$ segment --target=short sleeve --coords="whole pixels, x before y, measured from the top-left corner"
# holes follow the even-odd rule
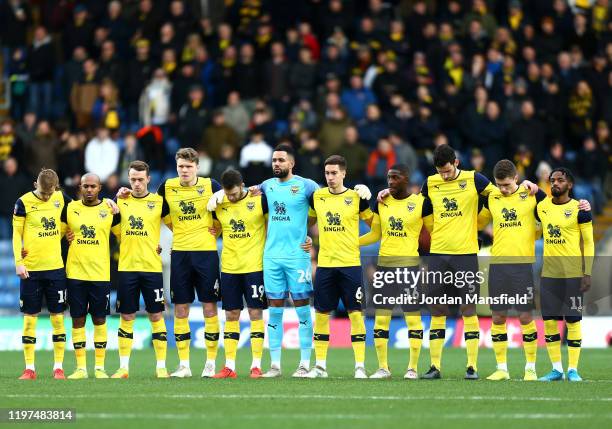
[[[164,200],[165,202],[165,189],[166,181],[164,181],[159,187],[157,191],[157,194],[161,196]]]
[[[359,202],[359,211],[360,213],[370,209],[369,205],[367,200],[364,199],[360,199]]]
[[[578,223],[580,224],[585,223],[592,222],[592,216],[591,212],[583,211],[584,210],[579,210],[578,215]]]
[[[24,204],[20,197],[16,202],[14,208],[14,215],[20,217],[25,217],[26,215],[25,205]]]
[[[421,217],[425,217],[433,214],[433,207],[430,199],[428,198],[424,198],[422,205],[422,213]]]
[[[308,196],[309,207],[314,210],[314,193],[313,193]]]
[[[427,177],[423,183],[421,190],[421,194],[425,197],[428,198],[428,180]]]
[[[166,217],[169,213],[169,207],[167,202],[164,198],[162,201],[161,219],[162,218]]]
[[[64,201],[64,207],[68,205],[72,200],[66,193],[62,192],[62,196]]]
[[[538,203],[542,201],[547,198],[547,194],[541,189],[538,189],[537,193],[535,194],[536,202]]]
[[[305,182],[305,191],[307,196],[311,197],[318,188],[319,190],[319,186],[314,181],[310,179],[306,179]]]
[[[211,179],[211,188],[213,193],[214,193],[222,189],[221,185],[220,184],[217,180],[213,179]]]
[[[112,226],[115,226],[121,223],[121,217],[120,213],[118,213],[113,215],[113,219]]]
[[[480,173],[474,173],[474,181],[476,189],[479,194],[488,195],[494,188],[489,179],[485,176]]]

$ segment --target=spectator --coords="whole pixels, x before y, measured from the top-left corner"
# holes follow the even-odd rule
[[[239,136],[233,128],[226,124],[224,114],[221,110],[217,110],[213,115],[212,124],[205,129],[202,144],[199,149],[205,152],[213,159],[217,159],[220,153],[220,149],[223,144],[229,144],[237,150],[240,144]]]
[[[311,179],[320,184],[325,183],[324,172],[324,156],[322,150],[320,149],[318,140],[312,137],[309,137],[302,142],[301,146],[298,150],[296,156],[296,161],[297,173],[303,177]]]
[[[93,46],[94,26],[91,20],[89,19],[87,7],[83,4],[77,4],[73,10],[73,19],[70,20],[62,32],[62,39],[65,56],[71,55],[77,45],[83,47],[88,51],[91,52]]]
[[[544,154],[545,130],[543,125],[540,120],[535,117],[535,110],[532,100],[524,100],[521,106],[521,117],[516,123],[512,124],[509,138],[512,145],[516,148],[521,145],[530,148],[535,159],[541,159]]]
[[[146,83],[150,81],[154,70],[154,64],[150,56],[150,42],[145,39],[141,39],[136,42],[136,55],[128,65],[127,91],[125,93],[125,104],[127,109],[129,125],[136,124],[139,118],[138,111],[138,104]],[[149,2],[149,0],[143,0],[140,5]]]
[[[0,198],[0,240],[10,240],[12,236],[12,223],[13,209],[18,198],[33,188],[31,181],[19,171],[19,166],[18,161],[14,158],[8,158],[2,161],[3,172],[0,175],[0,188],[2,191]]]
[[[86,129],[93,126],[93,109],[99,94],[99,78],[97,72],[97,64],[93,59],[89,59],[83,62],[83,74],[77,83],[73,84],[70,96],[70,104],[75,120],[75,125],[77,129]]]
[[[205,128],[209,119],[207,110],[204,104],[204,92],[202,87],[198,85],[194,85],[189,92],[189,99],[186,103],[182,105],[178,113],[178,117],[177,134],[179,141],[181,147],[190,147],[194,148],[198,146],[202,140]]]
[[[392,165],[396,164],[396,157],[391,144],[387,139],[383,138],[378,141],[378,142],[375,150],[370,154],[367,165],[367,174],[369,183],[373,190],[379,190],[387,187],[386,182],[387,172]]]
[[[170,102],[171,90],[172,86],[167,77],[163,69],[159,68],[154,71],[152,80],[144,89],[139,101],[140,123],[145,126],[152,125],[160,127],[165,132],[169,121],[171,107]]]
[[[104,79],[100,85],[99,96],[94,105],[92,114],[93,120],[96,126],[103,126],[111,130],[116,130],[120,128],[122,120],[124,119],[123,111],[120,105],[120,99],[118,90],[114,83],[109,79]]]
[[[576,173],[579,178],[579,182],[583,182],[590,190],[593,196],[594,213],[599,214],[602,212],[605,201],[603,189],[603,185],[608,165],[608,161],[601,147],[597,145],[595,139],[588,135],[583,141],[582,149],[578,154],[576,162]]]
[[[30,81],[30,99],[29,108],[35,112],[39,118],[45,119],[49,118],[52,99],[52,83],[55,71],[55,57],[51,39],[45,27],[39,26],[34,33],[34,38],[28,54],[28,69]]]
[[[363,80],[361,76],[357,74],[350,77],[350,89],[347,89],[342,92],[341,101],[349,116],[353,121],[358,122],[365,119],[367,106],[376,103],[376,99],[372,91],[363,87]]]
[[[54,131],[51,127],[49,121],[43,120],[38,123],[36,133],[34,140],[26,144],[24,140],[24,158],[25,166],[31,177],[36,177],[42,168],[47,168],[57,170],[57,157],[59,146],[59,142]]]
[[[328,112],[328,113],[322,122],[317,137],[321,144],[321,147],[326,157],[335,153],[342,144],[344,140],[345,131],[346,127],[350,125],[350,121],[347,117],[343,109],[337,107]]]
[[[266,62],[262,79],[265,90],[265,94],[270,98],[270,103],[276,116],[282,119],[286,119],[289,112],[289,74],[290,66],[285,55],[285,48],[282,43],[277,41],[272,43],[271,48],[271,59]]]
[[[64,144],[59,153],[58,158],[58,174],[61,186],[66,189],[68,193],[72,195],[76,194],[77,189],[80,184],[80,180],[84,167],[83,160],[84,156],[84,152],[78,137],[76,134],[67,133]]]
[[[5,63],[4,70],[8,73],[8,77],[10,81],[10,114],[12,118],[22,118],[28,106],[28,92],[29,84],[28,65],[26,55],[26,50],[23,48],[18,48],[13,51],[10,63]]]
[[[11,64],[13,54],[16,50],[25,48],[28,28],[32,20],[31,12],[29,2],[24,0],[11,0],[0,3],[0,17],[2,17],[3,24],[0,30],[0,37],[2,41],[2,51],[4,76],[6,77]]]
[[[129,186],[128,172],[130,163],[134,161],[143,159],[143,153],[139,143],[135,135],[133,134],[127,134],[123,141],[123,147],[120,152],[117,173],[120,185]]]
[[[251,137],[251,141],[243,147],[240,153],[240,158],[239,165],[244,178],[248,181],[247,185],[252,185],[262,183],[269,175],[269,169],[271,165],[271,161],[273,150],[263,139],[263,134],[258,132],[254,132]]]
[[[261,95],[262,83],[260,65],[255,60],[255,51],[253,45],[249,43],[244,43],[240,49],[240,59],[236,65],[234,75],[234,80],[231,85],[232,89],[238,92],[247,104],[253,104],[256,98]]]
[[[372,148],[376,147],[379,140],[388,134],[388,129],[382,120],[379,107],[375,104],[371,104],[367,106],[366,117],[359,125],[359,135],[361,139],[367,147]]]
[[[223,109],[223,113],[227,124],[235,130],[241,140],[245,138],[249,125],[249,114],[244,104],[241,100],[240,92],[233,91],[228,95],[227,104]]]
[[[111,139],[109,130],[103,127],[98,127],[96,135],[86,146],[84,155],[85,163],[85,171],[89,173],[93,173],[98,175],[102,183],[105,183],[109,177],[117,171],[119,160],[119,148],[117,143]]]
[[[0,124],[0,162],[3,162],[10,158],[14,158],[18,162],[22,162],[23,156],[23,143],[16,133],[15,130],[13,120],[7,119]]]
[[[556,140],[550,147],[549,152],[545,159],[552,169],[555,169],[561,167],[571,167],[571,166],[567,158],[566,159],[565,149],[562,143]]]
[[[356,127],[352,125],[345,128],[344,140],[342,144],[337,150],[337,154],[342,156],[346,159],[348,167],[345,182],[347,186],[362,183],[365,181],[365,175],[369,154],[367,149],[359,140],[359,135]]]
[[[575,143],[580,140],[583,136],[592,131],[594,108],[595,110],[593,95],[591,89],[586,81],[580,80],[569,100],[569,129],[571,138],[575,148],[579,146]]]
[[[296,99],[300,99],[304,98],[309,100],[313,99],[317,76],[317,66],[312,57],[311,49],[303,48],[299,52],[299,60],[292,65],[289,71],[289,85]]]
[[[211,173],[211,177],[219,181],[221,180],[221,175],[229,169],[239,169],[239,164],[236,158],[236,151],[234,146],[227,144],[223,144],[220,149],[220,155],[218,159],[214,160],[212,169]]]

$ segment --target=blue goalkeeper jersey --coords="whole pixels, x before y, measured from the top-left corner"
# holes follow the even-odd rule
[[[268,179],[261,184],[260,188],[264,193],[267,200],[269,211],[268,217],[267,235],[264,252],[264,258],[285,259],[309,259],[310,255],[302,250],[299,246],[306,240],[310,197],[319,186],[313,181],[299,176],[294,176],[284,183],[275,178]]]

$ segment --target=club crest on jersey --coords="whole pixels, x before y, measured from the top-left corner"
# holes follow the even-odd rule
[[[298,192],[300,188],[298,187],[300,186],[295,185],[293,186],[291,186],[290,190],[293,195],[296,195]]]
[[[148,202],[147,203],[147,207],[149,210],[153,210],[154,209],[156,204],[154,203],[156,202],[150,201]]]
[[[99,215],[99,216],[101,219],[105,219],[107,217],[108,213],[107,211],[103,209],[104,210],[100,210]]]
[[[203,187],[200,187],[196,188],[196,189],[199,195],[202,195],[204,193],[204,189]]]
[[[353,199],[351,198],[345,198],[344,201],[347,206],[348,206],[352,205]]]
[[[463,180],[459,182],[459,187],[461,190],[465,190],[467,186],[467,182],[464,180]]]
[[[572,210],[568,209],[567,208],[564,212],[564,216],[567,218],[570,218],[572,214]]]
[[[416,206],[416,204],[412,202],[408,202],[407,204],[407,208],[409,212],[413,212],[415,210]]]
[[[255,203],[253,202],[248,202],[246,205],[246,206],[249,211],[253,211],[255,207]]]
[[[527,199],[528,195],[528,193],[526,192],[520,192],[519,195],[520,200],[524,201],[525,200]]]
[[[56,200],[53,203],[55,208],[59,208],[60,206],[60,201]]]

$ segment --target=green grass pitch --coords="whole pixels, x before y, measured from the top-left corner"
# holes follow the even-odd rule
[[[132,354],[130,380],[89,380],[59,381],[51,379],[52,352],[36,352],[38,381],[17,381],[23,367],[22,353],[16,352],[0,352],[1,384],[0,407],[76,408],[77,422],[67,427],[122,428],[289,428],[377,428],[381,427],[452,428],[505,427],[528,428],[545,428],[612,427],[612,350],[582,350],[581,373],[586,381],[582,383],[556,382],[557,383],[522,382],[524,360],[521,349],[509,349],[509,366],[513,380],[505,382],[489,382],[483,379],[494,370],[494,356],[491,350],[480,349],[479,381],[463,381],[465,349],[445,349],[443,356],[443,381],[403,380],[408,350],[390,350],[389,362],[394,375],[392,380],[352,380],[353,358],[351,349],[333,349],[329,351],[328,365],[329,379],[306,380],[290,378],[298,359],[298,351],[283,351],[284,376],[280,379],[249,380],[250,350],[241,349],[238,358],[238,378],[234,380],[211,380],[198,377],[203,366],[204,351],[191,349],[193,379],[154,379],[154,356],[152,350],[136,351]],[[550,369],[545,349],[538,353],[538,372],[541,376]],[[118,366],[117,351],[107,355],[107,371],[111,374]],[[367,371],[375,370],[375,349],[368,348]],[[74,369],[74,352],[68,350],[65,358],[67,374]],[[428,350],[423,349],[419,371],[427,370]],[[169,349],[169,369],[177,364],[176,350]],[[93,351],[88,353],[88,364],[93,367]],[[44,424],[48,427],[66,427],[65,424]],[[224,356],[222,350],[218,359],[218,369]],[[42,427],[43,424],[27,424],[28,427]],[[269,365],[264,358],[264,369]]]

